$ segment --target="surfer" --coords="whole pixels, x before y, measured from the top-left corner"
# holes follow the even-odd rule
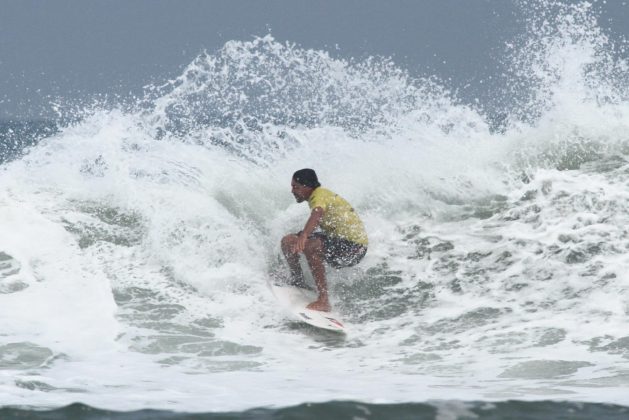
[[[324,262],[335,268],[351,267],[361,261],[367,251],[368,239],[362,222],[350,204],[343,198],[331,191],[322,187],[314,170],[306,168],[296,171],[293,175],[291,182],[292,193],[298,203],[308,201],[311,212],[303,230],[296,234],[286,235],[281,242],[281,247],[288,264],[293,284],[299,286],[306,286],[299,260],[299,254],[303,252],[310,268],[318,291],[318,299],[307,306],[309,310],[330,311],[330,307]]]

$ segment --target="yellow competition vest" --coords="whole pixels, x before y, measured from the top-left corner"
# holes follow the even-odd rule
[[[310,209],[319,207],[323,209],[324,213],[319,225],[323,231],[329,234],[364,246],[368,246],[368,238],[362,222],[355,211],[347,201],[338,195],[331,191],[322,187],[317,187],[311,194],[308,200]]]

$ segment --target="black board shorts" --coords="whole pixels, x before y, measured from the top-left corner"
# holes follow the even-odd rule
[[[350,267],[359,263],[363,258],[367,251],[367,247],[345,239],[327,235],[322,232],[314,232],[308,238],[318,238],[322,240],[324,248],[324,259],[331,267],[338,268]]]

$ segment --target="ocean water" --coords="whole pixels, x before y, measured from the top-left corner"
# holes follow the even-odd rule
[[[526,33],[508,45],[503,58],[510,68],[502,113],[487,113],[483,104],[464,104],[437,75],[417,79],[387,59],[344,60],[267,37],[227,42],[219,52],[200,54],[176,79],[153,86],[137,102],[105,106],[90,105],[50,123],[5,123],[1,128],[0,197],[0,407],[1,418],[437,418],[626,418],[629,405],[629,256],[629,69],[624,41],[607,37],[590,5],[533,2]],[[368,255],[356,268],[328,272],[332,304],[349,325],[346,337],[293,322],[278,308],[265,283],[270,272],[283,266],[278,243],[283,235],[300,229],[308,214],[307,206],[296,204],[289,191],[291,173],[302,167],[315,167],[323,184],[347,198],[363,218],[371,240]]]

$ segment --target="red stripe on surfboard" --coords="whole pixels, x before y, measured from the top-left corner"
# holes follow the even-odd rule
[[[335,319],[330,317],[326,317],[326,319],[327,319],[334,324],[342,328],[344,328],[343,324]]]

